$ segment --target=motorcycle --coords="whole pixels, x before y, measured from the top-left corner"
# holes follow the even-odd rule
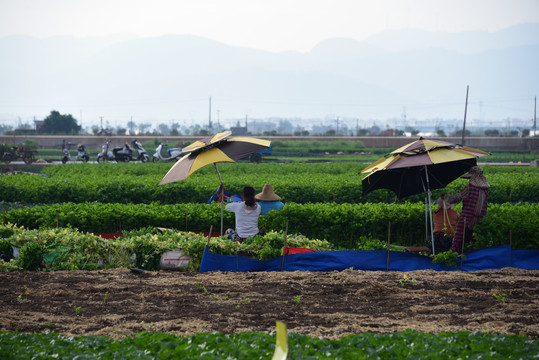
[[[164,161],[175,160],[179,159],[183,154],[182,153],[180,148],[173,148],[167,149],[167,153],[168,155],[167,157],[163,157],[161,153],[163,147],[168,145],[166,144],[160,143],[158,147],[157,146],[156,151],[153,156],[153,161],[154,163],[160,160]]]
[[[141,161],[141,162],[145,163],[149,161],[149,156],[144,148],[143,148],[141,143],[136,139],[132,141],[132,143],[133,147],[137,150],[138,154],[137,158],[135,160]]]
[[[31,164],[34,160],[34,159],[37,154],[37,150],[26,150],[21,146],[12,146],[9,151],[4,152],[2,160],[7,162],[16,161],[21,158],[26,164]]]
[[[110,139],[102,146],[102,150],[97,156],[97,162],[103,164],[104,160],[121,162],[128,162],[132,160],[132,150],[127,142],[123,147],[115,147],[112,151],[109,151],[110,143]]]
[[[79,161],[88,162],[89,160],[89,154],[86,152],[85,145],[81,144],[79,144],[77,148],[77,155],[76,160]],[[65,144],[63,147],[63,151],[64,155],[62,159],[62,163],[64,164],[71,160],[70,148],[71,144],[71,143],[67,143],[67,147]]]

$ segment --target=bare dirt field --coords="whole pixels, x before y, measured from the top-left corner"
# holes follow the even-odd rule
[[[539,339],[539,272],[508,268],[500,270],[461,272],[416,271],[412,272],[373,272],[350,270],[339,272],[281,272],[257,273],[217,272],[203,273],[166,271],[137,273],[128,269],[115,269],[96,271],[73,271],[41,272],[19,271],[0,274],[0,330],[27,332],[52,331],[67,335],[104,335],[117,339],[144,331],[165,332],[184,336],[202,332],[234,333],[248,331],[274,332],[276,319],[283,321],[289,330],[305,335],[335,339],[351,333],[370,332],[386,333],[408,329],[413,329],[431,333],[462,330],[524,335],[532,339]]]

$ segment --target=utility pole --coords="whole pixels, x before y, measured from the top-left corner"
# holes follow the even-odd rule
[[[536,103],[537,98],[535,95],[534,102],[534,137],[537,136],[536,127]]]
[[[209,127],[210,133],[212,129],[211,112],[211,95],[209,98]]]
[[[464,119],[462,133],[461,145],[465,145],[465,137],[466,123],[467,107],[468,103],[468,99],[469,85],[467,85],[466,98],[464,115]]]

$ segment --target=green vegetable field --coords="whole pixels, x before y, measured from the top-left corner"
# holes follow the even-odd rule
[[[15,246],[20,252],[18,261],[0,261],[0,276],[5,272],[42,270],[48,272],[72,270],[82,277],[83,272],[120,268],[135,268],[157,273],[162,252],[180,248],[191,258],[188,271],[196,275],[207,239],[201,232],[219,231],[221,220],[221,204],[206,202],[220,186],[214,167],[201,168],[186,180],[162,186],[157,185],[173,163],[90,163],[47,166],[38,174],[23,173],[0,177],[0,210],[3,214],[0,229],[0,251],[7,254]],[[360,172],[367,164],[355,161],[323,162],[219,163],[219,169],[226,188],[237,195],[248,184],[260,192],[264,184],[270,183],[285,204],[284,208],[260,218],[259,225],[267,234],[236,245],[224,236],[212,238],[209,242],[211,252],[229,255],[241,252],[261,260],[279,256],[285,238],[289,246],[306,247],[319,251],[348,249],[384,250],[390,233],[392,250],[402,250],[406,246],[423,245],[425,234],[425,197],[422,193],[399,200],[388,190],[379,190],[363,196]],[[4,331],[0,328],[0,358],[108,358],[143,359],[195,358],[216,359],[271,358],[275,348],[275,335],[270,328],[267,332],[248,331],[231,334],[216,332],[182,336],[146,330],[119,340],[104,336],[66,336],[54,331]],[[332,340],[288,332],[289,359],[373,359],[406,358],[452,359],[456,358],[521,359],[538,358],[539,341],[519,335],[500,334],[484,326],[485,332],[456,331],[433,334],[412,330],[396,331],[391,334],[364,332]],[[539,249],[539,167],[483,165],[490,186],[488,214],[474,230],[478,248],[509,244],[518,249]],[[531,294],[507,293],[486,287],[493,311],[500,313],[505,305]],[[435,200],[441,193],[457,193],[467,184],[465,179],[457,179],[446,188],[432,191],[433,210]],[[18,289],[19,298],[8,300],[21,306],[31,306],[33,289],[28,289],[25,284]],[[291,310],[306,299],[301,291],[289,294]],[[70,303],[72,315],[82,319],[85,303]],[[413,279],[400,276],[400,287],[412,295]],[[234,227],[234,214],[225,211],[223,215],[224,229]],[[92,233],[120,233],[124,236],[116,239],[104,239]],[[365,298],[363,302],[383,300],[386,289],[379,288],[382,294]],[[119,296],[107,292],[99,295],[104,306],[108,296]],[[470,313],[470,321],[479,322],[479,315]],[[247,297],[235,306],[246,306],[250,302]],[[207,292],[211,285],[201,285],[197,290]],[[215,304],[225,298],[214,293]],[[44,320],[39,328],[50,329]]]
[[[253,332],[228,335],[218,333],[212,334],[201,334],[185,337],[180,337],[168,334],[143,332],[134,337],[118,341],[102,336],[68,337],[53,333],[30,335],[0,332],[0,357],[7,359],[33,358],[38,353],[40,358],[94,358],[107,359],[117,358],[120,353],[122,359],[263,359],[271,359],[275,346],[275,336],[264,333]],[[500,336],[467,332],[443,333],[436,336],[413,331],[404,331],[399,333],[389,334],[380,334],[366,333],[346,336],[338,340],[315,339],[294,333],[289,333],[289,359],[383,359],[396,358],[435,359],[523,359],[532,358],[539,350],[539,343],[528,340],[518,335],[508,336]]]

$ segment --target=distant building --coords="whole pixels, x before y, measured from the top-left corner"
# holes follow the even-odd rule
[[[44,121],[45,120],[34,120],[35,130],[39,133],[43,125]]]
[[[248,134],[247,127],[235,126],[237,127],[232,127],[230,128],[232,133],[232,135],[237,136],[243,136]]]
[[[247,118],[245,121],[245,126],[243,127],[241,126],[239,121],[238,121],[236,126],[230,128],[233,136],[241,136],[248,135],[247,124]]]

